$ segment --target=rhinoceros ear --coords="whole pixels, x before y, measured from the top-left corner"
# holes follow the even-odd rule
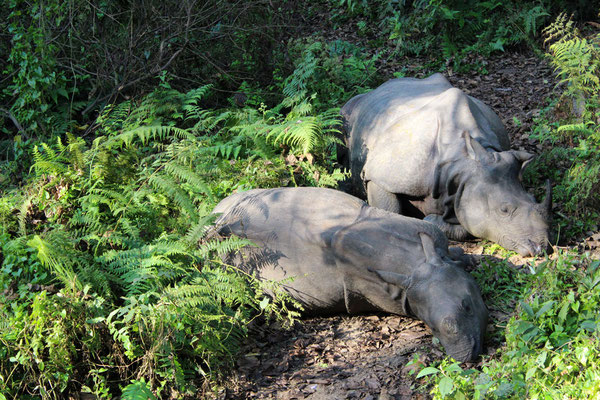
[[[518,161],[522,163],[521,166],[518,177],[521,182],[522,180],[524,171],[527,165],[533,160],[534,156],[534,155],[525,151],[511,151],[511,152],[515,157]]]
[[[419,233],[419,237],[420,236],[423,249],[427,262],[431,264],[437,264],[441,262],[441,259],[439,255],[436,250],[434,240],[429,234],[423,232]]]
[[[477,140],[473,139],[467,131],[463,131],[462,135],[465,141],[466,152],[470,158],[480,162],[484,164],[488,164],[494,161],[493,157]]]
[[[412,281],[410,276],[389,271],[377,270],[373,272],[375,272],[382,280],[386,282],[397,286],[403,289],[407,289],[411,284]]]

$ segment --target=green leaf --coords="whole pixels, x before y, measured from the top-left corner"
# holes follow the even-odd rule
[[[438,385],[438,388],[442,397],[445,397],[449,395],[454,389],[454,383],[452,379],[448,377],[443,377],[440,381]]]
[[[267,307],[270,301],[271,300],[267,297],[265,297],[259,304],[261,310],[265,310]]]
[[[496,390],[494,391],[494,395],[501,398],[509,396],[513,391],[514,389],[513,384],[506,382],[500,384]]]
[[[526,379],[526,381],[531,379],[535,374],[538,368],[536,367],[538,366],[532,366],[526,373],[525,381]]]
[[[460,366],[459,363],[454,363],[445,368],[445,371],[450,372],[463,372],[463,370]]]
[[[565,320],[570,307],[570,303],[565,303],[561,308],[561,309],[558,314],[559,321],[564,322]]]
[[[583,366],[586,366],[589,355],[590,352],[588,347],[578,347],[575,349],[575,353],[578,360]]]
[[[529,316],[533,318],[535,315],[533,310],[529,304],[525,302],[521,302],[521,307]]]
[[[416,377],[417,379],[428,375],[437,374],[439,371],[440,370],[434,367],[426,367],[418,373],[417,377]]]
[[[148,386],[147,383],[142,380],[141,381],[133,380],[131,384],[124,388],[122,393],[121,400],[157,400],[157,398],[152,392]]]
[[[546,312],[550,310],[553,306],[555,303],[554,299],[549,301],[545,302],[535,315],[536,317],[537,318],[538,318]]]
[[[548,353],[546,351],[542,351],[538,356],[536,359],[536,362],[540,368],[545,368],[545,365]]]
[[[586,320],[581,323],[581,328],[589,332],[592,332],[596,330],[597,325],[595,321],[593,320]]]

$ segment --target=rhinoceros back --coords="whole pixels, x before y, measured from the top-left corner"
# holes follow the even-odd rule
[[[323,245],[326,236],[343,226],[356,220],[366,203],[359,199],[342,192],[317,188],[279,188],[277,189],[257,189],[232,195],[220,202],[214,209],[212,213],[223,213],[216,221],[216,225],[226,225],[235,235],[251,238],[264,244],[275,247],[300,242],[306,245],[310,244]]]
[[[216,221],[216,226],[223,226],[225,231],[252,240],[258,247],[245,249],[228,260],[233,263],[242,266],[259,278],[285,282],[282,287],[304,305],[305,309],[316,312],[345,312],[342,280],[330,247],[331,237],[342,227],[350,224],[357,219],[365,203],[359,199],[341,192],[316,188],[280,188],[278,189],[258,189],[230,196],[217,205],[214,212],[223,214]]]
[[[344,302],[344,276],[351,273],[376,266],[372,261],[370,265],[357,265],[344,259],[348,249],[332,248],[332,242],[349,232],[359,235],[361,240],[384,253],[401,253],[398,258],[377,268],[407,274],[424,260],[418,232],[428,233],[434,240],[441,256],[445,255],[447,250],[447,239],[439,230],[427,222],[394,214],[368,206],[362,201],[345,193],[329,189],[311,188],[281,188],[276,189],[259,189],[233,195],[225,199],[214,209],[214,213],[222,213],[215,223],[223,233],[239,235],[254,242],[258,247],[248,248],[228,258],[228,262],[242,267],[260,278],[286,282],[282,286],[308,310],[321,313],[347,311]],[[399,248],[390,248],[389,235],[394,235],[404,244]],[[374,228],[380,234],[371,237]]]

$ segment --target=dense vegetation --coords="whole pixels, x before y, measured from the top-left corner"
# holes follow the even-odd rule
[[[1,161],[0,170],[0,398],[65,398],[69,393],[88,392],[107,399],[121,394],[123,399],[180,397],[211,389],[227,369],[252,320],[273,317],[289,324],[297,315],[284,294],[221,262],[219,255],[248,244],[244,240],[213,237],[210,211],[220,199],[235,191],[261,187],[304,185],[334,187],[348,175],[335,163],[340,126],[337,108],[353,95],[368,90],[387,78],[376,73],[383,60],[409,56],[423,60],[422,71],[478,69],[481,58],[512,46],[545,47],[561,81],[563,94],[538,120],[533,134],[553,146],[541,156],[527,178],[533,183],[541,179],[537,171],[554,169],[560,227],[568,220],[578,221],[560,234],[565,244],[597,225],[600,202],[598,195],[600,164],[600,35],[595,24],[577,30],[578,22],[595,16],[595,8],[572,1],[469,1],[435,0],[410,2],[349,0],[323,3],[251,0],[242,3],[207,0],[124,2],[66,0],[10,0],[0,11],[0,68]],[[566,398],[593,397],[599,390],[598,302],[599,262],[573,252],[563,252],[522,274],[503,263],[484,264],[476,273],[488,301],[518,306],[512,320],[497,335],[505,345],[480,370],[466,369],[448,359],[423,369],[417,377],[426,377],[435,396],[461,398]],[[302,17],[319,18],[325,15],[335,27],[353,24],[365,45],[304,33]],[[569,164],[568,174],[551,167],[560,161]],[[273,299],[264,295],[267,288],[277,293]],[[415,73],[407,67],[396,75]]]

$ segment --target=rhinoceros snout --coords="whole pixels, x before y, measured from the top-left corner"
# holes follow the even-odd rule
[[[540,254],[542,251],[542,246],[538,243],[536,243],[530,240],[528,240],[528,243],[531,250],[532,256],[534,256]]]
[[[475,362],[482,352],[483,346],[481,339],[470,337],[468,339],[464,340],[458,348],[449,348],[448,353],[456,360],[462,362]]]
[[[525,244],[518,249],[519,254],[524,257],[537,256],[543,253],[550,254],[553,252],[552,246],[546,241],[542,243],[535,242],[529,239],[527,239]]]

